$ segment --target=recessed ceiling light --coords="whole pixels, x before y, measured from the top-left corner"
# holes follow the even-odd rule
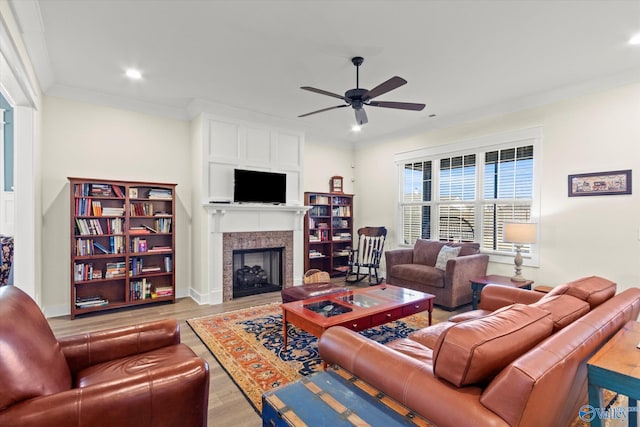
[[[639,33],[630,38],[630,39],[628,42],[629,44],[634,45],[639,45],[640,43],[640,33]]]
[[[131,68],[126,70],[126,76],[131,79],[134,80],[138,80],[142,78],[142,75],[140,71],[136,69]]]
[[[354,132],[360,132],[362,128],[360,125],[353,125],[351,129]]]

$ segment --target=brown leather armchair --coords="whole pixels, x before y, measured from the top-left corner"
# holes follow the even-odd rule
[[[180,341],[179,324],[174,320],[166,320],[56,339],[40,309],[28,295],[14,286],[0,287],[0,391],[0,426],[109,426],[205,426],[207,422],[209,377],[209,365]]]

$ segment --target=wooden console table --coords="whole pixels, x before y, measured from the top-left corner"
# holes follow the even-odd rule
[[[478,277],[470,280],[472,291],[472,310],[478,309],[477,308],[480,293],[484,286],[491,284],[496,285],[514,287],[531,290],[531,286],[534,282],[531,280],[517,282],[506,276],[496,275],[489,275],[487,276]]]
[[[628,396],[628,406],[626,410],[626,415],[629,419],[628,427],[637,427],[638,414],[637,399],[640,399],[640,349],[636,347],[640,342],[640,322],[630,321],[587,362],[588,377],[589,406],[581,408],[580,417],[585,420],[589,421],[592,427],[599,427],[603,424],[599,412],[604,410],[606,405],[603,401],[601,389],[611,390]],[[625,414],[611,413],[604,412],[608,418],[619,418]]]

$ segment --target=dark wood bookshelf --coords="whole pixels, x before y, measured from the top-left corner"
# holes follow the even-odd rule
[[[305,205],[310,206],[305,216],[304,229],[305,271],[312,269],[317,269],[328,272],[332,276],[341,275],[345,273],[351,248],[353,244],[353,195],[340,193],[305,192]]]
[[[71,320],[79,315],[113,309],[164,302],[175,302],[175,184],[167,183],[111,180],[69,177],[70,187],[70,280],[71,284],[70,307]],[[153,271],[142,271],[151,267]]]

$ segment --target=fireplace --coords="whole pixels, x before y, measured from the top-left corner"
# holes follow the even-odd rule
[[[233,282],[235,274],[233,264],[233,251],[261,249],[283,248],[281,263],[282,273],[280,287],[285,288],[302,283],[304,261],[303,220],[307,207],[303,206],[258,206],[239,204],[220,204],[210,203],[206,207],[209,214],[208,223],[208,260],[205,283],[207,284],[204,294],[195,295],[195,299],[203,303],[215,304],[234,299]]]
[[[233,299],[237,298],[252,295],[269,292],[279,291],[282,289],[283,277],[283,273],[282,262],[284,247],[276,248],[265,248],[234,250],[233,255],[232,267],[234,272],[233,281]]]

